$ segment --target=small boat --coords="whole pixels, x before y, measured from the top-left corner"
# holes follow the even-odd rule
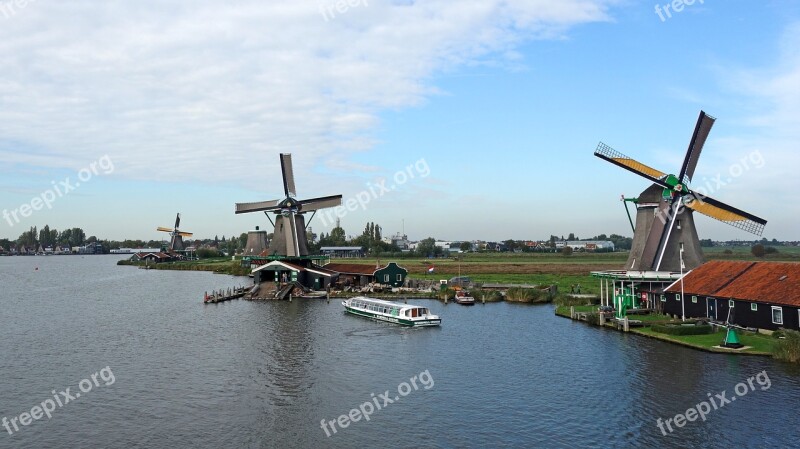
[[[455,298],[455,302],[462,305],[466,305],[470,306],[475,304],[475,299],[471,296],[469,292],[464,290],[460,290],[456,292]]]
[[[360,296],[341,301],[347,313],[349,313],[374,319],[409,326],[437,326],[441,324],[441,319],[436,315],[432,314],[428,308],[409,304],[400,304],[388,301]]]

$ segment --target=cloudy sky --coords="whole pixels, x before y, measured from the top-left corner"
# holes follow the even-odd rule
[[[233,215],[234,203],[274,199],[283,195],[278,153],[292,152],[299,199],[336,194],[362,203],[340,214],[347,233],[359,234],[368,220],[381,224],[388,235],[404,228],[411,239],[536,239],[573,232],[582,238],[601,233],[632,234],[619,196],[636,196],[648,183],[593,156],[598,140],[665,172],[678,172],[700,109],[718,118],[698,165],[694,185],[706,187],[715,198],[769,220],[764,237],[799,240],[796,172],[800,164],[800,4],[790,1],[707,1],[656,12],[656,3],[627,0],[475,0],[451,1],[378,0],[265,2],[151,1],[121,2],[30,0],[26,3],[0,0],[0,210],[0,237],[17,238],[28,226],[79,227],[103,239],[160,238],[155,226],[171,226],[176,212],[182,212],[183,228],[201,238],[237,234],[268,223],[264,215]],[[707,218],[697,218],[701,239],[752,239],[752,235]],[[310,224],[315,232],[329,232],[336,215],[323,213]]]

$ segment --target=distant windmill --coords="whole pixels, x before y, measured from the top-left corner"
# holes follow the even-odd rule
[[[695,226],[693,215],[695,211],[757,235],[762,233],[767,221],[714,199],[692,191],[689,187],[705,142],[716,119],[701,111],[684,160],[678,175],[668,174],[652,168],[618,152],[601,142],[594,154],[598,157],[639,175],[653,182],[638,198],[627,200],[635,203],[637,208],[636,224],[631,252],[625,268],[634,271],[674,271],[689,270],[705,262]]]
[[[180,213],[178,213],[176,217],[174,228],[158,227],[157,231],[169,233],[171,237],[170,242],[169,249],[172,251],[183,251],[184,249],[183,237],[191,237],[194,233],[179,231],[180,219]]]
[[[320,209],[338,206],[342,204],[342,195],[329,196],[297,201],[291,154],[281,154],[280,157],[285,198],[281,200],[276,200],[248,203],[235,203],[235,214],[258,212],[263,211],[269,219],[268,211],[273,213],[277,216],[274,222],[274,233],[269,245],[269,255],[274,255],[290,257],[301,257],[309,255],[307,244],[305,212],[315,212]]]

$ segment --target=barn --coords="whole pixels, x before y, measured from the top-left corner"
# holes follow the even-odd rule
[[[688,318],[707,318],[725,323],[729,316],[732,323],[743,327],[772,330],[782,328],[800,330],[800,264],[796,263],[729,261],[710,261],[694,269],[665,289],[660,298],[664,313],[678,317],[685,315]]]

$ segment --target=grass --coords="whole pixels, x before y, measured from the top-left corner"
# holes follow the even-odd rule
[[[686,335],[682,336],[668,335],[655,332],[650,328],[639,328],[630,330],[631,332],[677,343],[696,348],[715,351],[714,346],[720,345],[724,339],[725,335],[725,331],[719,331],[711,334],[701,335]],[[739,352],[751,354],[772,355],[776,340],[769,336],[740,333],[739,338],[741,343],[752,348]],[[723,352],[729,352],[724,350],[716,350]]]

